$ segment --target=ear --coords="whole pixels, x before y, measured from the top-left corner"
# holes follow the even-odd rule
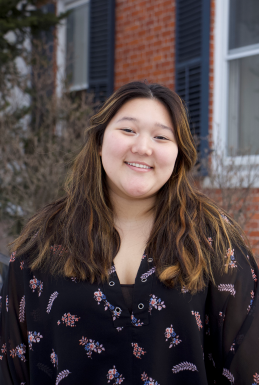
[[[99,146],[98,152],[99,156],[102,156],[102,146]]]

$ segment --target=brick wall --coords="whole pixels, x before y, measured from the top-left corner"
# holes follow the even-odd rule
[[[248,236],[248,237],[253,249],[253,251],[257,259],[259,266],[259,188],[255,188],[257,189],[253,189],[251,201],[249,209],[249,212],[251,216],[249,222],[245,228],[245,231]]]
[[[116,0],[115,33],[115,89],[128,82],[136,80],[143,80],[147,79],[150,82],[156,82],[161,83],[174,90],[175,34],[175,0]]]

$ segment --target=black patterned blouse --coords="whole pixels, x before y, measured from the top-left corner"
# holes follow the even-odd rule
[[[228,274],[215,275],[216,281],[215,285],[211,283],[206,289],[193,295],[183,288],[170,289],[160,282],[156,276],[152,259],[144,254],[138,271],[133,291],[132,313],[130,313],[124,299],[114,265],[110,272],[110,281],[106,284],[92,284],[69,278],[57,278],[40,271],[31,272],[19,258],[15,259],[15,253],[11,257],[8,279],[2,290],[2,308],[0,362],[1,370],[0,385],[102,385],[106,384],[141,385],[231,384],[254,385],[259,384],[259,333],[258,268],[251,257],[242,254],[238,248],[225,251],[231,255],[231,260]]]

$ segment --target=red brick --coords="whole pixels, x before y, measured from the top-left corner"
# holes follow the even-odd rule
[[[174,86],[174,67],[175,59],[174,55],[175,27],[175,0],[150,0],[146,1],[132,0],[129,3],[124,0],[116,0],[116,18],[115,49],[115,89],[116,89],[134,76],[134,79],[141,79],[146,78],[153,81],[159,81],[172,89]]]
[[[252,229],[253,228],[254,229],[258,229],[258,235],[259,233],[259,223],[257,222],[252,222],[251,219],[247,226],[247,228]]]

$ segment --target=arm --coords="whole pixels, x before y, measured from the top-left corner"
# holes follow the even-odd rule
[[[228,251],[232,255],[227,274],[215,274],[215,285],[211,284],[210,286],[207,304],[208,326],[206,338],[207,367],[210,367],[209,371],[210,383],[215,380],[221,384],[235,384],[250,385],[259,383],[259,322],[258,277],[259,279],[258,268],[253,257],[248,255],[245,249],[242,251],[239,247],[233,246],[233,249]]]
[[[15,260],[13,255],[10,261],[7,281],[5,283],[2,289],[1,297],[2,303],[0,318],[0,383],[7,385],[19,385],[24,384],[29,385],[28,355],[27,330],[26,323],[25,306],[26,300],[24,292],[23,276],[23,272],[20,267],[21,259]]]

